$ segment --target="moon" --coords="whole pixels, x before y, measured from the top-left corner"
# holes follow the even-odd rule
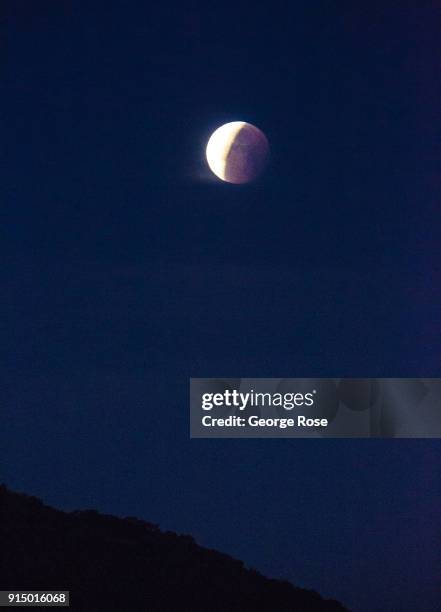
[[[249,123],[241,121],[235,121],[223,125],[214,131],[209,140],[206,149],[206,157],[209,167],[216,176],[226,182],[237,184],[250,182],[257,178],[262,171],[266,163],[269,151],[269,146],[267,138],[260,129]]]

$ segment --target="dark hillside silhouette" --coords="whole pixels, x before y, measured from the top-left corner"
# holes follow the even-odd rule
[[[162,531],[155,525],[133,518],[122,519],[92,511],[62,512],[46,506],[37,498],[11,492],[4,486],[0,486],[0,589],[33,590],[70,590],[71,610],[96,612],[167,611],[211,612],[230,611],[343,612],[344,608],[337,602],[325,600],[314,592],[294,587],[290,583],[266,578],[254,570],[246,569],[242,562],[221,553],[201,547],[190,537]]]

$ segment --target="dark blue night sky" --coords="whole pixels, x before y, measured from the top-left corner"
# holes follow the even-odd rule
[[[233,9],[216,3],[148,2],[44,0],[5,0],[0,7],[0,116],[1,374],[0,481],[63,509],[89,507],[121,515],[135,515],[179,532],[191,533],[199,543],[230,553],[262,571],[339,599],[356,612],[431,612],[438,608],[441,452],[438,440],[189,440],[188,377],[441,376],[440,363],[440,68],[441,9],[436,1],[296,1],[284,4],[236,2]],[[205,142],[216,126],[235,119],[253,122],[265,132],[271,144],[271,162],[265,174],[253,185],[235,186],[212,179],[204,161]]]

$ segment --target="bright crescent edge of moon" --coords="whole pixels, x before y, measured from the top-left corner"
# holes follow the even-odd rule
[[[206,157],[210,168],[215,175],[223,181],[227,181],[226,174],[226,167],[228,154],[235,139],[239,131],[247,124],[242,121],[235,121],[223,125],[214,131],[209,140],[206,149]]]

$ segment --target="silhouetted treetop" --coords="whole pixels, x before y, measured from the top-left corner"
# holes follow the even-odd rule
[[[94,612],[169,612],[189,611],[194,612],[345,612],[342,605],[332,600],[325,600],[315,592],[298,588],[288,582],[266,578],[256,571],[245,567],[242,562],[222,553],[201,547],[190,536],[161,531],[158,526],[132,517],[123,519],[89,510],[66,513],[48,507],[35,497],[12,492],[0,485],[0,590],[70,590],[71,610]]]

